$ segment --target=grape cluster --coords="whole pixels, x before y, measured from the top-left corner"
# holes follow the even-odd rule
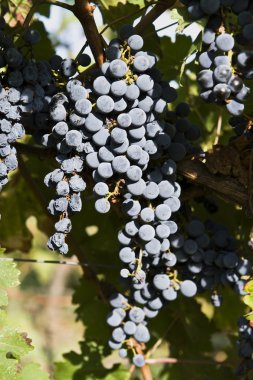
[[[179,210],[181,189],[176,179],[177,162],[183,159],[187,153],[192,153],[191,141],[198,139],[200,135],[199,128],[188,120],[190,110],[188,104],[180,102],[174,111],[167,112],[166,105],[176,99],[176,91],[160,79],[160,73],[154,68],[155,60],[152,54],[136,50],[144,43],[139,35],[127,35],[127,43],[113,39],[105,55],[114,59],[105,63],[102,67],[103,76],[97,76],[93,83],[93,90],[99,92],[100,97],[107,96],[115,101],[115,96],[108,96],[110,87],[106,88],[108,80],[112,81],[111,90],[119,83],[126,103],[124,109],[113,117],[114,112],[110,110],[109,131],[106,147],[112,153],[109,168],[111,174],[107,180],[100,150],[96,156],[98,160],[93,176],[97,182],[93,190],[97,199],[95,206],[98,212],[107,212],[110,207],[110,199],[117,198],[119,190],[122,201],[122,212],[127,221],[117,235],[120,244],[119,257],[124,266],[120,272],[123,285],[131,291],[127,300],[122,294],[114,295],[111,304],[114,308],[108,317],[107,322],[113,329],[109,346],[114,349],[119,349],[119,356],[125,357],[133,339],[139,343],[147,343],[151,337],[147,325],[147,319],[155,317],[159,311],[169,301],[176,298],[179,290],[188,298],[196,294],[197,288],[193,281],[189,280],[181,282],[175,278],[172,268],[176,265],[176,257],[170,250],[170,237],[177,232],[177,224],[171,219],[171,215]],[[123,82],[121,76],[113,82],[110,65],[117,60],[119,67],[124,66],[127,77]],[[135,354],[132,362],[139,367],[145,364],[143,355]],[[125,145],[124,150],[117,156],[110,143]],[[114,160],[119,160],[119,156],[124,170],[115,170]],[[132,28],[126,27],[123,33],[134,32]],[[121,140],[115,141],[115,136],[125,136]],[[129,100],[130,90],[136,92]],[[127,62],[128,72],[124,64],[120,62]],[[135,115],[142,116],[139,122]],[[100,165],[104,168],[99,171]],[[130,83],[126,83],[130,78]]]
[[[85,186],[82,182],[81,189],[75,190],[71,186],[69,177],[85,171],[90,174],[95,183],[93,191],[96,198],[95,207],[98,212],[105,213],[110,210],[110,205],[122,192],[124,186],[130,198],[143,196],[147,199],[155,199],[159,194],[158,184],[151,180],[144,180],[143,173],[147,168],[150,160],[157,160],[161,158],[164,152],[168,151],[174,160],[178,160],[184,157],[188,147],[184,146],[184,141],[171,143],[171,139],[175,132],[174,128],[162,120],[159,115],[166,113],[167,103],[176,100],[176,91],[166,82],[161,80],[159,72],[155,69],[156,57],[150,53],[140,51],[143,45],[142,37],[134,34],[134,28],[127,26],[123,32],[127,34],[127,40],[113,39],[105,53],[107,58],[100,70],[95,71],[92,78],[84,84],[75,79],[69,79],[63,91],[52,96],[48,108],[48,118],[51,132],[42,134],[41,141],[44,146],[56,148],[59,153],[56,158],[61,165],[59,177],[57,172],[57,182],[51,178],[52,173],[46,176],[45,181],[46,185],[55,187],[57,195],[49,204],[49,213],[60,215],[60,220],[67,218],[69,224],[68,214],[81,209],[80,191],[84,190]],[[56,232],[49,240],[49,249],[59,249],[63,253],[67,253],[68,248],[65,242],[66,233],[56,224]],[[176,165],[174,161],[168,161],[163,170],[173,173]],[[187,120],[182,120],[181,130],[185,131],[193,127]],[[159,186],[166,187],[168,181]],[[69,74],[73,75],[74,71],[69,70]]]
[[[179,273],[181,274],[182,278],[191,279],[197,284],[198,292],[211,291],[212,293],[211,300],[215,306],[220,306],[222,300],[220,295],[215,291],[221,286],[225,286],[230,285],[239,295],[244,295],[244,290],[245,281],[241,278],[250,274],[252,270],[252,264],[248,259],[239,257],[236,241],[231,235],[227,227],[209,220],[205,224],[197,219],[192,219],[186,226],[186,234],[177,234],[172,237],[171,245],[174,249],[177,260]]]
[[[201,90],[200,97],[206,101],[215,103],[226,106],[229,113],[234,117],[230,123],[236,124],[236,133],[240,132],[244,132],[250,122],[245,118],[243,126],[240,118],[236,118],[243,113],[245,106],[244,104],[250,92],[250,88],[245,84],[245,80],[253,78],[252,64],[253,60],[253,56],[250,50],[250,46],[253,40],[253,6],[250,1],[217,0],[213,1],[209,0],[189,1],[183,1],[187,7],[190,18],[196,20],[207,16],[207,22],[203,34],[202,40],[203,44],[202,49],[198,56],[198,60],[201,70],[198,75],[198,80]],[[231,23],[227,17],[231,17],[233,13],[237,19],[237,25]]]
[[[203,68],[198,74],[198,82],[201,88],[201,98],[209,102],[215,102],[221,105],[225,105],[230,114],[236,117],[244,112],[244,103],[249,93],[249,89],[243,82],[243,75],[239,75],[241,72],[236,73],[232,65],[229,53],[227,53],[233,49],[235,42],[234,37],[227,33],[223,33],[216,36],[215,31],[210,27],[215,26],[211,22],[204,31],[203,37],[203,41],[207,50],[201,53],[198,58],[200,66]],[[239,58],[242,53],[238,55],[238,60]],[[210,43],[211,39],[214,41]]]
[[[248,14],[252,12],[253,8],[251,1],[247,0],[242,1],[234,0],[183,0],[181,1],[185,6],[186,4],[189,15],[192,20],[199,20],[199,19],[217,14],[223,8],[231,10],[234,13],[238,15],[238,17],[241,21],[240,25],[244,25],[252,23],[252,20]],[[245,30],[244,33],[245,34],[252,38],[252,34],[248,30],[248,34]]]
[[[130,196],[138,197],[149,191],[157,193],[157,186],[150,184],[148,189],[142,174],[147,168],[149,161],[160,158],[164,150],[170,149],[171,139],[170,135],[164,132],[164,124],[159,115],[165,112],[167,103],[176,100],[176,91],[165,82],[161,81],[159,73],[155,68],[156,58],[153,54],[141,51],[143,44],[142,38],[134,33],[133,28],[128,26],[121,32],[126,41],[118,39],[112,40],[106,52],[107,61],[102,65],[100,73],[93,82],[93,92],[97,94],[96,101],[97,112],[103,123],[103,128],[95,127],[93,139],[98,146],[97,151],[88,156],[86,160],[87,164],[94,169],[93,177],[96,182],[94,193],[97,198],[95,205],[96,210],[103,213],[109,211],[110,207],[109,199],[115,198],[123,184]]]
[[[83,162],[79,156],[75,157],[73,153],[82,142],[82,135],[77,129],[68,131],[68,125],[66,121],[66,106],[70,102],[75,102],[75,97],[81,97],[86,98],[88,93],[78,81],[70,82],[66,85],[69,98],[59,91],[60,83],[77,73],[77,64],[85,66],[90,64],[90,57],[85,54],[80,54],[77,61],[70,59],[63,59],[55,54],[49,61],[36,61],[33,57],[33,45],[40,41],[40,35],[36,30],[28,29],[21,36],[21,42],[14,42],[9,32],[5,32],[5,20],[0,17],[0,68],[2,72],[0,86],[0,190],[8,181],[8,173],[17,168],[18,164],[14,143],[28,133],[32,134],[37,142],[44,146],[57,148],[58,154],[57,159],[61,164],[61,169],[56,169],[45,178],[46,185],[56,187],[57,198],[49,203],[49,211],[53,214],[61,214],[60,221],[55,225],[56,233],[49,240],[49,246],[53,249],[57,248],[63,253],[67,253],[68,249],[64,236],[71,230],[71,223],[66,214],[68,208],[68,213],[80,211],[81,207],[80,191],[84,190],[86,185],[82,178],[76,174],[83,170]],[[73,111],[70,117],[75,126],[80,127],[80,116]],[[72,156],[66,157],[66,153]]]
[[[87,149],[89,150],[90,143],[85,142],[85,131],[83,127],[86,118],[90,113],[92,109],[92,104],[87,98],[89,93],[81,83],[80,81],[74,79],[67,82],[66,89],[66,95],[63,93],[58,93],[52,96],[49,105],[49,120],[51,132],[43,135],[41,141],[44,146],[57,149],[56,160],[61,167],[47,174],[44,181],[47,186],[55,189],[56,195],[50,202],[48,206],[48,210],[51,215],[59,216],[59,221],[55,223],[55,233],[48,239],[48,247],[52,250],[59,250],[60,253],[65,254],[68,252],[68,245],[65,240],[67,235],[71,230],[72,226],[69,216],[77,212],[80,212],[82,208],[82,202],[80,194],[86,187],[86,181],[82,178],[82,174],[84,167],[84,161]]]
[[[118,350],[121,358],[128,357],[129,351],[134,352],[132,363],[138,367],[145,365],[145,357],[136,350],[136,343],[141,347],[151,339],[147,321],[157,316],[159,311],[180,295],[191,297],[205,291],[211,291],[211,301],[217,307],[221,305],[222,298],[217,291],[220,286],[230,285],[241,295],[245,294],[243,276],[251,275],[251,263],[247,259],[239,257],[235,240],[224,226],[194,219],[187,224],[185,233],[178,230],[178,212],[181,206],[181,188],[177,174],[177,163],[187,155],[197,155],[202,152],[191,144],[200,137],[199,127],[189,121],[190,110],[187,103],[180,103],[170,112],[167,105],[175,101],[178,93],[163,78],[156,66],[157,57],[152,53],[142,50],[144,42],[131,25],[126,25],[120,30],[119,37],[112,40],[105,52],[106,59],[102,66],[85,79],[78,75],[78,65],[87,66],[92,62],[88,54],[80,54],[75,60],[54,55],[48,62],[35,60],[31,54],[32,46],[40,41],[40,34],[30,28],[22,34],[22,48],[16,48],[11,37],[4,32],[5,22],[0,18],[0,188],[8,181],[8,173],[18,167],[15,144],[28,131],[39,144],[54,151],[58,167],[45,176],[45,185],[54,189],[55,195],[48,205],[49,214],[58,217],[53,235],[48,240],[48,248],[66,255],[69,249],[66,239],[72,228],[71,216],[82,209],[81,193],[85,190],[90,180],[95,200],[95,209],[100,213],[108,213],[113,203],[119,203],[122,209],[123,225],[118,234],[119,250],[118,254],[121,262],[120,279],[127,296],[118,293],[111,296],[110,303],[112,309],[106,320],[112,331],[109,347]],[[252,21],[253,7],[248,1],[210,0],[184,1],[191,18],[195,20],[207,15],[208,21],[203,34],[203,50],[198,57],[201,70],[198,75],[202,98],[207,101],[225,105],[232,116],[230,123],[240,135],[248,125],[248,119],[242,115],[249,89],[242,80],[253,78],[252,64],[253,54],[250,50],[240,51],[241,47],[249,45],[253,39]],[[252,367],[252,329],[244,318],[239,321],[239,355],[244,358],[240,372]],[[238,17],[239,32],[234,37],[226,31],[221,12],[224,8],[236,13]],[[232,58],[231,52],[239,41],[240,48]]]
[[[253,334],[253,328],[251,325],[250,321],[248,320],[244,317],[240,317],[238,321],[238,342],[237,340],[238,346],[238,354],[241,359],[241,363],[239,365],[237,369],[237,375],[241,376],[246,375],[249,370],[253,368],[253,361],[252,357],[253,351],[253,344],[252,340]]]
[[[28,60],[20,50],[14,47],[14,43],[12,37],[5,30],[6,27],[4,19],[0,16],[0,67],[1,71],[0,80],[0,114],[1,118],[0,123],[0,192],[4,184],[8,183],[8,173],[16,169],[18,165],[17,154],[14,144],[25,135],[23,119],[25,113],[31,112],[31,110],[37,111],[43,108],[44,87],[51,81],[51,77],[44,62],[35,62]],[[39,40],[39,35],[32,30],[28,30],[22,37],[25,47],[31,48],[31,45],[35,43]]]
[[[119,354],[122,359],[128,356],[127,349],[133,347],[133,342],[131,342],[131,339],[135,339],[138,343],[146,343],[150,340],[150,335],[148,330],[146,326],[145,318],[145,314],[144,310],[136,306],[130,306],[128,298],[119,293],[113,294],[110,299],[110,304],[113,309],[107,317],[107,324],[113,328],[112,335],[112,339],[108,341],[110,349],[115,349],[119,350]],[[142,367],[145,363],[145,359],[143,355],[135,353],[133,357],[133,364],[138,367]],[[123,345],[127,348],[122,347]]]

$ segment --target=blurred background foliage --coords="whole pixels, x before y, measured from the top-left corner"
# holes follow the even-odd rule
[[[0,378],[4,380],[22,379],[91,380],[99,379],[112,380],[126,380],[130,378],[129,364],[127,360],[122,363],[117,354],[111,354],[106,343],[109,336],[109,329],[104,321],[109,309],[107,304],[101,300],[97,282],[92,279],[86,267],[46,264],[22,263],[17,266],[10,262],[0,263],[1,330],[0,335]],[[237,318],[245,312],[244,306],[231,290],[226,290],[222,308],[215,311],[206,296],[198,296],[195,301],[186,299],[174,301],[151,322],[152,340],[149,345],[151,357],[174,357],[180,360],[178,364],[159,364],[151,366],[154,379],[165,380],[197,379],[206,380],[235,379],[234,369],[238,359],[236,345]],[[188,20],[184,18],[184,12],[165,13],[145,31],[145,48],[154,52],[161,58],[158,66],[168,81],[179,90],[177,102],[188,101],[192,108],[191,120],[199,125],[202,131],[201,144],[204,149],[211,149],[214,143],[226,144],[233,134],[227,122],[228,116],[225,110],[215,105],[205,104],[199,99],[196,78],[197,66],[192,55],[198,50],[202,25],[192,25],[183,33],[175,34],[175,21],[179,20],[180,25],[189,25]],[[47,252],[46,244],[51,222],[47,217],[46,206],[51,192],[43,186],[44,175],[54,167],[54,162],[33,156],[25,158],[21,169],[14,173],[8,186],[4,188],[0,198],[0,244],[7,250],[0,255],[19,258],[61,260],[60,255]],[[121,227],[121,217],[115,211],[107,215],[97,215],[94,210],[92,193],[87,192],[83,199],[84,205],[83,212],[74,218],[72,239],[76,248],[108,293],[119,286],[116,231]],[[7,11],[7,20],[18,29],[32,5],[36,11],[32,25],[42,33],[42,40],[36,51],[37,58],[49,59],[54,49],[64,56],[74,57],[85,42],[81,26],[71,13],[53,5],[40,5],[37,1],[2,0],[1,7]],[[101,31],[106,24],[112,24],[103,35],[107,41],[116,36],[117,29],[123,24],[133,22],[146,12],[148,2],[143,0],[101,0],[96,2],[95,18]],[[246,258],[253,253],[247,246],[252,222],[236,205],[228,204],[211,193],[211,201],[219,207],[212,216],[216,221],[225,223],[236,237],[241,239]],[[191,207],[204,219],[210,218],[210,212],[196,201]],[[7,350],[3,343],[5,338],[14,337],[12,350]],[[2,281],[2,273],[9,273],[12,280]],[[139,379],[141,375],[136,369],[131,378]],[[7,287],[9,303],[5,292]],[[74,255],[70,260],[77,261]],[[72,36],[66,38],[70,31]]]

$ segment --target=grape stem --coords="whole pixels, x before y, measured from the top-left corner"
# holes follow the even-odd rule
[[[222,197],[226,200],[240,205],[249,210],[249,204],[248,195],[246,191],[243,187],[238,181],[233,178],[225,176],[220,175],[216,175],[209,172],[205,165],[201,161],[195,160],[186,159],[178,163],[178,173],[191,182],[200,185],[204,186],[214,191],[218,195]]]
[[[187,359],[167,358],[157,358],[153,359],[146,359],[146,363],[151,364],[149,365],[164,364],[184,364],[203,365],[216,365],[220,364],[229,365],[228,363],[223,363],[217,362],[213,360],[195,360]]]
[[[143,380],[153,380],[153,378],[150,367],[147,363],[145,365],[140,368]],[[135,339],[131,338],[129,340],[129,347],[134,349],[137,353],[143,355],[143,352],[142,345],[138,343]]]
[[[217,145],[219,143],[220,135],[221,137],[222,121],[223,121],[222,118],[222,114],[220,111],[218,118],[216,130],[216,134],[215,138],[214,143],[213,145]]]

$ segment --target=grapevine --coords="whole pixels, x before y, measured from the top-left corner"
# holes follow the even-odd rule
[[[0,196],[5,194],[17,171],[22,149],[34,148],[34,152],[41,152],[50,161],[41,193],[50,194],[46,210],[53,221],[46,247],[56,254],[73,255],[71,241],[77,214],[87,217],[85,203],[92,203],[98,219],[115,212],[120,218],[121,223],[115,232],[118,243],[117,253],[113,260],[118,278],[117,286],[111,286],[110,291],[100,288],[100,296],[107,301],[108,311],[104,326],[108,325],[110,337],[106,343],[110,350],[116,350],[121,358],[140,369],[144,378],[148,380],[150,344],[153,338],[152,321],[178,301],[186,302],[204,297],[211,305],[222,310],[224,292],[228,289],[240,296],[249,308],[244,316],[234,316],[238,321],[238,347],[239,363],[236,371],[238,376],[246,376],[253,367],[251,280],[252,275],[251,243],[244,247],[245,241],[230,231],[229,227],[215,218],[219,206],[207,190],[216,190],[223,200],[231,200],[252,216],[252,178],[252,106],[249,102],[253,76],[253,6],[250,1],[205,0],[195,1],[182,0],[177,15],[182,11],[187,25],[196,21],[201,24],[201,44],[195,46],[194,57],[187,74],[187,63],[182,73],[195,81],[200,104],[223,115],[232,129],[227,147],[221,144],[208,151],[202,140],[204,127],[191,97],[183,98],[177,75],[173,71],[173,81],[168,81],[163,71],[164,56],[146,48],[144,30],[148,21],[152,22],[167,8],[177,8],[178,3],[158,1],[135,27],[128,22],[117,28],[117,20],[111,24],[118,33],[106,44],[98,30],[93,17],[94,7],[87,1],[76,1],[73,6],[66,6],[81,22],[96,63],[92,65],[93,58],[82,50],[75,59],[53,54],[48,60],[36,59],[36,49],[41,43],[41,34],[30,25],[31,11],[28,15],[23,28],[17,37],[10,26],[6,24],[6,14],[0,18]],[[203,210],[215,216],[207,220],[202,218]],[[221,162],[227,151],[230,158],[229,163]],[[90,277],[97,283],[97,276],[91,271]],[[205,180],[207,191],[201,188]],[[25,163],[20,159],[20,167]],[[224,182],[229,190],[224,190]]]

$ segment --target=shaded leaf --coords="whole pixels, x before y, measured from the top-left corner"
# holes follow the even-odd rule
[[[65,360],[64,362],[59,362],[55,363],[54,370],[54,374],[55,380],[63,380],[61,379],[68,380],[73,380],[74,378],[74,376],[75,372],[81,367],[75,365],[69,361]]]
[[[135,4],[129,4],[131,3],[124,4],[118,1],[116,5],[108,5],[107,9],[103,11],[103,16],[104,22],[108,24],[113,22],[114,21],[119,19],[119,20],[115,25],[112,25],[112,28],[118,30],[122,25],[127,24],[131,24],[136,17],[137,16],[132,16],[130,17],[129,15],[138,11],[139,10],[139,6]],[[124,19],[120,20],[122,17]]]

